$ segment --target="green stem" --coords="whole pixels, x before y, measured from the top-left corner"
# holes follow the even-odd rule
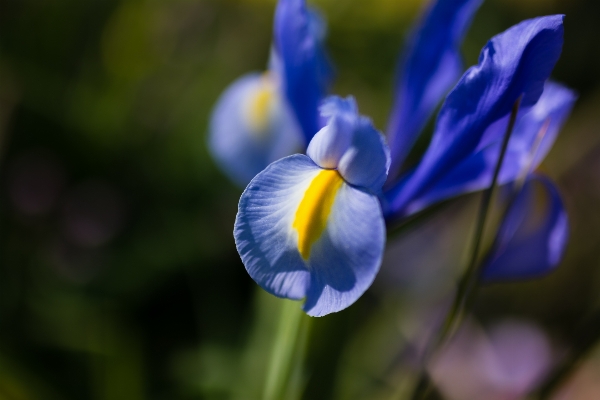
[[[483,193],[476,224],[471,255],[466,269],[459,283],[453,302],[440,331],[435,340],[426,350],[423,359],[423,369],[418,380],[412,399],[417,400],[424,399],[429,392],[431,383],[425,368],[433,354],[450,338],[462,319],[466,306],[471,300],[478,278],[480,250],[483,239],[485,228],[495,189],[511,135],[513,131],[521,101],[521,96],[513,106],[506,132],[504,136],[498,160],[495,167],[491,184]]]
[[[281,300],[280,317],[274,344],[267,371],[263,400],[277,400],[285,398],[292,380],[298,381],[292,377],[298,375],[297,369],[301,367],[303,359],[308,326],[308,321],[309,317],[304,314],[298,302],[287,300]]]

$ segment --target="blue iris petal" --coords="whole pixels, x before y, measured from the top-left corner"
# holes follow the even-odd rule
[[[407,48],[398,72],[398,81],[395,91],[396,95],[388,128],[388,139],[392,155],[391,178],[396,174],[419,134],[439,103],[459,77],[463,70],[460,52],[460,44],[474,14],[483,0],[434,0],[423,17],[414,28],[407,41]]]
[[[300,150],[302,146],[302,135],[293,115],[275,87],[263,87],[276,84],[264,82],[272,78],[256,73],[243,76],[230,85],[219,98],[211,116],[210,127],[209,146],[211,153],[221,168],[232,181],[244,187],[251,179],[271,162]],[[261,95],[270,96],[262,106],[263,110],[253,110],[254,103],[261,100],[256,98]],[[251,118],[265,119],[257,122],[265,126],[252,126]],[[272,92],[263,94],[259,93],[265,90]],[[265,115],[251,115],[257,112]]]
[[[386,215],[390,218],[406,214],[406,208],[410,201],[420,196],[438,182],[448,171],[453,169],[477,149],[487,128],[495,122],[509,114],[516,100],[522,96],[522,106],[526,108],[536,103],[543,91],[544,84],[559,57],[563,42],[563,15],[557,15],[527,20],[494,37],[481,51],[479,65],[469,68],[446,99],[439,114],[432,141],[422,160],[408,178],[386,192],[385,197],[387,206]]]
[[[337,196],[335,205],[323,240],[315,245],[314,258],[311,263],[311,279],[304,308],[309,315],[320,316],[344,309],[356,301],[372,284],[381,264],[386,237],[385,224],[377,197],[366,191],[349,185],[343,185]]]
[[[322,168],[337,168],[346,181],[353,185],[367,188],[374,192],[378,192],[386,180],[390,162],[389,150],[382,135],[374,128],[370,120],[359,115],[355,100],[351,97],[344,99],[332,96],[326,99],[321,107],[321,116],[328,119],[327,125],[316,134],[307,149],[307,155]]]
[[[306,298],[304,309],[309,315],[318,316],[342,310],[356,301],[372,283],[379,269],[385,244],[385,225],[377,197],[367,191],[343,183],[338,192],[324,232],[314,245],[309,260],[304,260],[298,251],[297,236],[292,227],[298,205],[311,181],[322,170],[306,156],[294,155],[275,162],[253,179],[241,197],[234,232],[237,248],[248,273],[263,289],[276,296],[294,299]]]
[[[293,155],[275,162],[255,177],[241,196],[234,231],[236,246],[248,273],[263,289],[276,296],[294,299],[302,299],[306,294],[310,280],[310,273],[301,258],[290,232],[293,217],[299,200],[294,198],[318,172],[319,168],[308,157],[301,155]]]
[[[342,157],[351,145],[353,138],[354,128],[358,119],[358,113],[356,102],[351,98],[346,100],[336,97],[330,97],[320,106],[321,116],[328,120],[327,125],[317,132],[309,144],[306,154],[318,165],[323,168],[336,169]]]
[[[481,277],[486,282],[492,281],[518,279],[536,277],[549,272],[555,268],[562,259],[568,238],[568,218],[559,194],[556,188],[548,178],[538,175],[532,175],[528,179],[510,207],[500,228],[494,246],[483,267]],[[546,203],[540,213],[540,197]]]
[[[305,0],[280,0],[276,8],[274,33],[275,39],[275,49],[281,60],[281,73],[284,92],[298,121],[305,138],[305,144],[309,143],[312,137],[321,127],[318,111],[318,106],[325,95],[333,75],[323,47],[324,32],[325,30],[323,20],[313,11],[306,8]]]
[[[536,168],[547,155],[554,143],[562,126],[566,121],[577,99],[577,94],[571,90],[557,83],[552,82],[548,82],[545,87],[543,96],[533,109],[531,113],[527,115],[530,124],[540,123],[544,114],[548,115],[549,120],[544,120],[541,124],[540,129],[546,129],[540,142],[532,163],[532,168]],[[548,126],[543,126],[548,122]],[[522,138],[520,134],[517,138]],[[544,110],[551,110],[549,112]]]
[[[342,157],[338,166],[338,170],[347,182],[353,185],[367,188],[375,193],[379,192],[386,180],[390,162],[389,150],[382,135],[377,132],[368,118],[360,117],[357,122],[352,142],[347,150]]]
[[[299,155],[289,156],[271,164],[251,181],[241,197],[234,230],[237,249],[250,276],[264,289],[277,296],[293,299],[305,299],[304,310],[311,316],[321,316],[344,309],[357,300],[372,283],[380,267],[386,238],[384,220],[378,199],[374,192],[379,191],[385,180],[389,161],[389,153],[380,133],[375,130],[370,121],[358,114],[354,99],[331,98],[326,101],[322,109],[323,115],[329,118],[328,125],[315,136],[309,147],[309,156]],[[322,162],[331,162],[330,168],[323,168],[310,158],[311,153]],[[340,138],[346,142],[347,148],[337,151]]]
[[[576,99],[574,92],[565,87],[553,82],[547,82],[543,93],[536,105],[527,112],[521,112],[512,134],[499,177],[499,184],[511,182],[523,174],[536,168],[546,155],[553,144],[559,131],[570,113]],[[407,213],[414,213],[436,202],[465,193],[472,191],[481,190],[489,186],[498,159],[500,147],[500,140],[505,132],[508,121],[504,118],[489,127],[485,135],[489,140],[484,139],[476,151],[451,170],[441,179],[420,197],[413,199],[406,208]]]

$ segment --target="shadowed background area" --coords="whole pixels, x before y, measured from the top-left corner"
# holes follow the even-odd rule
[[[232,232],[240,191],[217,168],[206,148],[208,121],[216,99],[228,84],[245,72],[265,70],[270,44],[275,0],[53,0],[0,0],[0,399],[257,399],[275,331],[277,300],[261,292],[245,271],[234,246]],[[526,18],[555,13],[565,13],[565,49],[552,77],[576,90],[580,96],[573,113],[541,168],[558,182],[571,220],[571,238],[565,260],[556,272],[539,280],[491,285],[479,291],[473,319],[458,337],[457,349],[445,353],[433,373],[447,399],[466,398],[451,387],[452,359],[468,373],[474,362],[461,352],[470,342],[487,352],[522,338],[534,343],[531,358],[521,362],[541,374],[578,339],[578,328],[600,304],[600,60],[598,50],[600,3],[594,0],[485,0],[463,45],[466,66],[476,63],[479,50],[493,35]],[[387,258],[376,284],[354,305],[343,312],[311,321],[302,399],[389,398],[410,364],[413,347],[419,348],[420,326],[434,319],[463,262],[478,195],[469,195],[435,209],[389,241]],[[311,2],[325,15],[329,26],[327,46],[336,69],[335,94],[355,96],[362,114],[371,116],[377,128],[384,130],[392,100],[393,77],[404,36],[421,5],[421,0],[322,0]],[[564,399],[600,398],[600,358],[590,358],[578,373]],[[498,391],[498,378],[489,385]],[[426,139],[416,145],[425,149]]]

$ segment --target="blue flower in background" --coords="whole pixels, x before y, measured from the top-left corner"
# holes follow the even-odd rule
[[[511,158],[510,147],[502,171],[514,169],[508,175],[522,174],[524,183],[516,182],[517,190],[505,214],[492,247],[481,270],[481,278],[486,282],[492,281],[538,277],[553,270],[562,259],[568,239],[568,217],[558,191],[550,179],[533,171],[538,166],[550,149],[555,140],[559,130],[569,114],[576,100],[576,94],[568,89],[555,83],[548,82],[541,98],[531,111],[519,119],[514,131],[511,145],[516,148],[531,149],[529,154],[513,149]]]
[[[528,177],[510,205],[499,229],[493,246],[485,261],[481,270],[481,279],[485,282],[539,277],[553,270],[562,259],[567,244],[569,231],[567,214],[557,189],[547,177],[537,174],[533,174]]]
[[[213,111],[210,128],[210,148],[212,155],[229,178],[239,185],[245,185],[260,171],[264,169],[270,162],[295,152],[302,148],[301,134],[297,123],[291,112],[287,103],[282,99],[277,79],[272,73],[258,74],[247,74],[233,83],[222,95]]]
[[[276,296],[299,300],[305,298],[304,309],[309,315],[320,316],[342,310],[356,301],[372,283],[380,267],[385,243],[385,225],[377,195],[386,179],[389,166],[389,153],[382,136],[373,127],[370,120],[359,115],[353,98],[344,100],[336,97],[328,99],[321,108],[322,117],[328,118],[327,125],[316,134],[308,146],[307,155],[293,155],[275,162],[253,179],[241,196],[234,232],[237,249],[250,276],[263,288]]]
[[[326,92],[332,76],[331,69],[327,61],[323,47],[325,28],[323,21],[314,11],[307,9],[304,0],[280,0],[277,7],[274,26],[274,47],[269,65],[269,71],[263,74],[253,73],[241,77],[227,88],[218,101],[211,116],[209,145],[211,152],[223,170],[234,182],[244,186],[259,172],[266,168],[270,163],[283,157],[304,150],[312,137],[321,127],[318,112],[318,107]]]

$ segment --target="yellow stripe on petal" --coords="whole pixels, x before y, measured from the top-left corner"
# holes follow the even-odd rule
[[[303,198],[298,207],[292,227],[298,231],[298,249],[303,259],[308,260],[312,246],[320,237],[326,226],[329,215],[337,193],[343,182],[343,178],[340,175],[337,170],[322,170],[312,181],[305,193]]]

